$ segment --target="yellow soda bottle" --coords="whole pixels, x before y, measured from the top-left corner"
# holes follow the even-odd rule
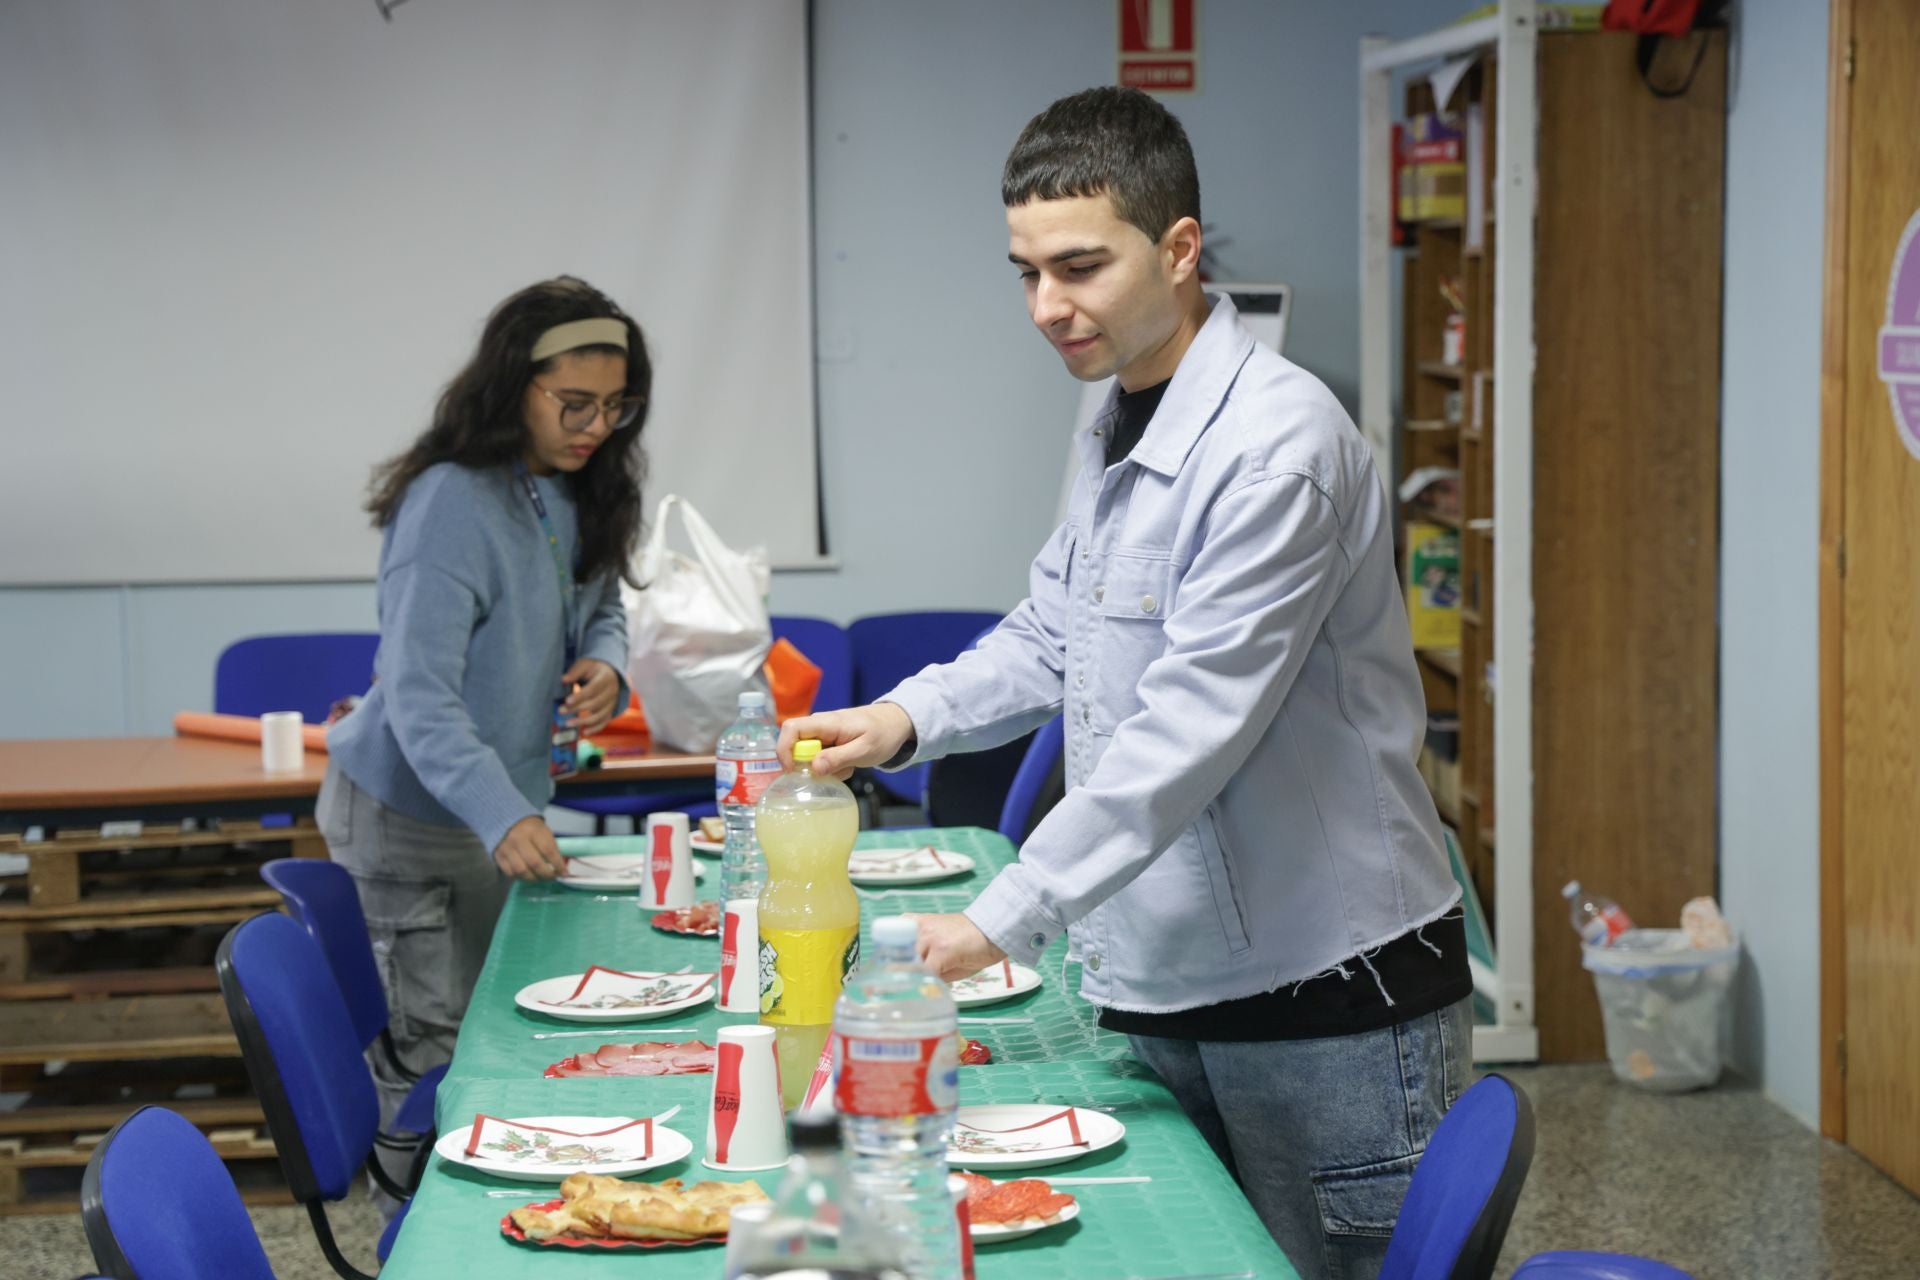
[[[775,1027],[777,1059],[784,1105],[789,1111],[801,1103],[830,1032],[837,999],[859,956],[859,903],[846,869],[858,834],[858,808],[850,789],[834,778],[814,776],[810,766],[822,747],[818,739],[804,739],[794,745],[794,767],[767,788],[757,806],[756,833],[766,861],[767,879],[759,900],[760,1023]]]

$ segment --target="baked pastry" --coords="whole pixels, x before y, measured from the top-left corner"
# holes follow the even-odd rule
[[[573,1174],[559,1187],[565,1204],[552,1210],[529,1206],[511,1211],[510,1219],[530,1241],[544,1241],[560,1236],[649,1240],[697,1240],[726,1235],[733,1205],[767,1200],[767,1196],[757,1183],[705,1181],[688,1186],[676,1178],[659,1183],[629,1182],[601,1175]]]

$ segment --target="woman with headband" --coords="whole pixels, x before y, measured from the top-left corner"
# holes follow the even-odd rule
[[[627,634],[618,585],[630,562],[642,520],[640,438],[652,373],[640,328],[603,294],[578,279],[563,277],[526,288],[502,302],[487,321],[476,352],[442,392],[429,427],[407,451],[376,469],[368,508],[383,535],[377,588],[381,635],[372,690],[329,734],[330,761],[316,817],[333,857],[354,875],[391,1008],[391,1035],[407,1068],[417,1074],[448,1060],[511,879],[549,879],[563,871],[564,861],[542,815],[573,738],[598,732],[626,703]],[[377,1051],[369,1053],[388,1126],[409,1084]]]

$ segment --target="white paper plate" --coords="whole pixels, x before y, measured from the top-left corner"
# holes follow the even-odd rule
[[[643,887],[649,873],[651,859],[649,854],[601,854],[589,856],[573,855],[568,856],[569,874],[557,878],[557,883],[569,888],[587,890],[637,891]],[[697,863],[692,866],[696,882],[704,878],[704,868]]]
[[[1037,1168],[1069,1162],[1119,1143],[1125,1135],[1125,1125],[1104,1112],[1072,1107],[1084,1145],[1070,1145],[1070,1128],[1064,1119],[1045,1127],[1010,1133],[1070,1109],[1057,1104],[985,1104],[959,1107],[948,1146],[948,1162],[955,1167],[981,1171]]]
[[[1042,985],[1041,973],[1023,964],[1007,961],[990,967],[952,984],[951,990],[957,1006],[967,1008],[993,1004],[1033,991]],[[1011,970],[1013,981],[1009,985],[1006,976],[1007,969]]]
[[[709,841],[698,835],[692,835],[689,840],[690,848],[694,853],[704,856],[717,858],[723,855],[725,847],[724,841]]]
[[[1053,1220],[1039,1223],[1017,1225],[969,1223],[971,1240],[977,1245],[989,1244],[1020,1239],[1071,1221],[1079,1215],[1080,1205],[1077,1200],[1066,1208]]]
[[[575,1173],[615,1176],[638,1172],[682,1160],[692,1153],[691,1140],[667,1126],[655,1124],[652,1157],[641,1157],[644,1143],[639,1129],[601,1139],[576,1140],[529,1132],[523,1136],[536,1143],[545,1136],[547,1149],[543,1154],[536,1145],[517,1161],[506,1152],[483,1149],[470,1158],[465,1151],[472,1120],[466,1125],[440,1136],[433,1149],[442,1159],[502,1178],[524,1181],[558,1183]],[[629,1122],[634,1117],[554,1116],[550,1117],[518,1117],[505,1120],[506,1124],[534,1125],[580,1133],[600,1132]],[[566,1159],[556,1148],[577,1144],[596,1149],[582,1154],[595,1158]]]
[[[717,974],[694,973],[667,975],[641,980],[601,975],[575,999],[571,999],[585,974],[577,973],[547,979],[524,986],[514,997],[517,1006],[527,1011],[564,1020],[590,1022],[657,1019],[714,1001],[717,988]],[[653,1002],[652,990],[661,983],[670,984],[663,990],[670,998]],[[625,1002],[641,992],[648,993],[640,1004]]]
[[[849,877],[856,885],[879,886],[909,885],[949,879],[973,871],[975,864],[971,856],[939,848],[930,853],[923,847],[916,849],[856,850],[849,859]]]

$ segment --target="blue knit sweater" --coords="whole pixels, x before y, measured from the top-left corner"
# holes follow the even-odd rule
[[[443,462],[415,478],[383,536],[378,585],[380,630],[375,683],[366,698],[328,733],[329,750],[347,776],[383,803],[416,819],[469,829],[492,851],[514,823],[540,812],[553,794],[547,766],[553,700],[563,694],[560,678],[565,666],[563,611],[554,560],[527,494],[510,466],[478,470]],[[578,586],[576,624],[583,630],[578,656],[603,659],[622,675],[620,706],[626,705],[627,628],[616,580],[612,575]],[[578,538],[576,510],[564,477],[535,477],[569,564]]]

